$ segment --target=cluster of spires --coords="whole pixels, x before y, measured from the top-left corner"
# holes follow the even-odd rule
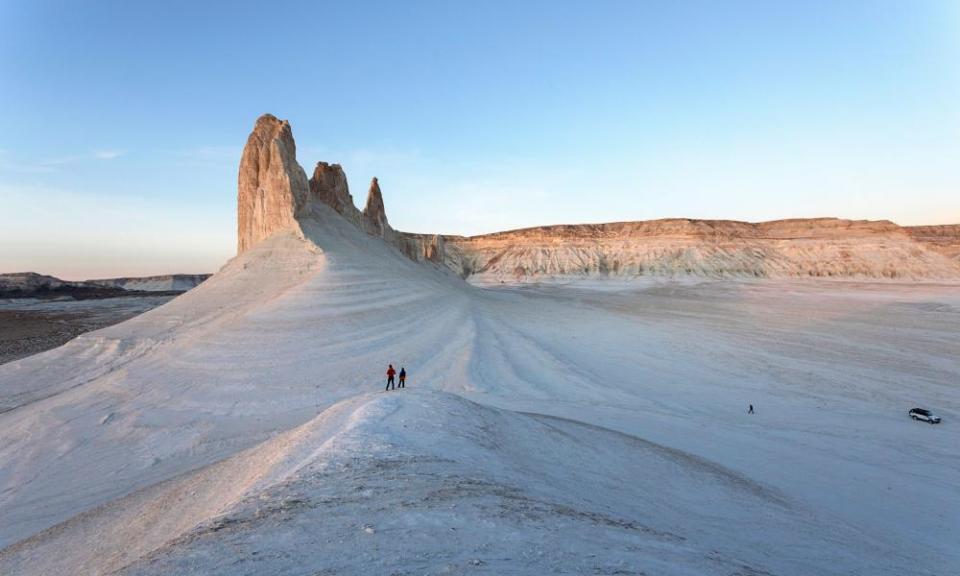
[[[309,210],[310,200],[315,199],[329,206],[371,235],[388,238],[394,235],[386,216],[382,195],[377,178],[372,178],[365,207],[362,212],[355,207],[343,169],[339,164],[318,162],[309,181],[296,158],[296,146],[289,122],[266,113],[257,120],[242,154],[238,179],[238,253],[242,253],[260,241],[280,230],[297,228],[297,218]]]

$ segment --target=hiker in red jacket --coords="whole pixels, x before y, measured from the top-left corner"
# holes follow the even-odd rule
[[[392,365],[393,364],[389,364],[386,374],[387,374],[387,385],[385,390],[395,389],[395,382],[394,378],[396,373]]]

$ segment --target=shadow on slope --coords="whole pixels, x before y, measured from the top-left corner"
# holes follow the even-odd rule
[[[449,393],[408,390],[389,394],[367,394],[340,402],[305,424],[224,461],[178,477],[80,515],[0,553],[0,572],[7,574],[244,574],[287,573],[332,574],[457,572],[485,573],[842,574],[869,564],[869,549],[852,532],[812,518],[769,490],[720,467],[633,437],[575,422],[484,407]],[[838,537],[847,542],[850,553],[825,544]]]
[[[0,516],[0,548],[111,499],[224,458],[311,418],[321,409],[361,391],[380,375],[383,358],[433,356],[456,323],[467,286],[459,279],[434,267],[411,262],[379,239],[368,236],[322,205],[303,222],[304,233],[280,232],[229,262],[219,273],[189,293],[127,322],[83,335],[62,347],[0,367]],[[415,321],[425,326],[415,334],[405,333]]]

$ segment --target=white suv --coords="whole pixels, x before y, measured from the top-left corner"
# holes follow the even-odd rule
[[[910,410],[908,414],[912,419],[917,420],[925,421],[931,424],[937,424],[941,422],[941,418],[933,414],[928,410],[920,408],[915,408]]]

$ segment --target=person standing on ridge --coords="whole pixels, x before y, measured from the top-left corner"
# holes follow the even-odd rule
[[[406,372],[404,367],[401,367],[401,369],[399,373],[399,381],[398,388],[405,388],[405,386]]]
[[[395,389],[395,382],[394,378],[396,373],[391,363],[389,365],[386,373],[387,377],[387,384],[385,390]]]

